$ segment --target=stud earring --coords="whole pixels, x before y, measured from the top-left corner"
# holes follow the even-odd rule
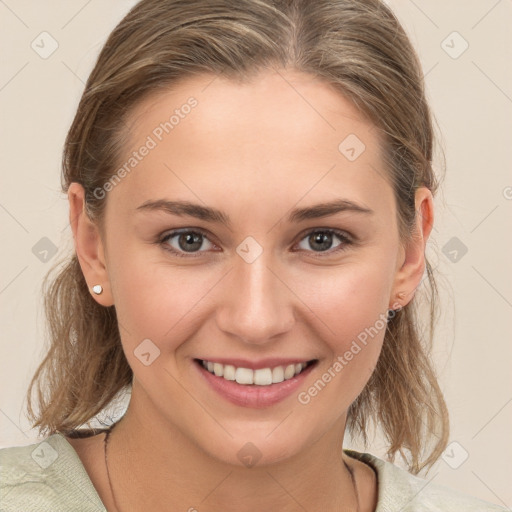
[[[103,291],[103,289],[101,285],[98,284],[93,286],[92,290],[96,295],[100,295]]]
[[[387,321],[389,322],[403,307],[402,305],[398,304],[398,308],[396,309],[390,309],[388,310]],[[405,297],[406,293],[402,291],[397,293],[396,296],[399,300],[403,300]],[[394,305],[395,307],[396,305],[396,301]]]

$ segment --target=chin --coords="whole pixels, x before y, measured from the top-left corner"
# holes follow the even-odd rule
[[[283,440],[277,439],[270,441],[266,433],[262,432],[259,436],[243,436],[239,438],[231,439],[222,445],[222,449],[219,451],[219,444],[212,450],[213,447],[205,447],[205,451],[213,458],[223,463],[235,466],[249,468],[267,466],[272,465],[292,457],[300,451],[300,447],[296,445],[285,445]],[[290,442],[289,437],[286,441]]]

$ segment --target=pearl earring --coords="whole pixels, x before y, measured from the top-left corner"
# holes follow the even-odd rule
[[[103,291],[103,289],[101,285],[98,284],[93,286],[92,290],[96,295],[100,295]]]

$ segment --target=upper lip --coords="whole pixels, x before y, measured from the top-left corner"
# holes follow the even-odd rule
[[[239,358],[204,358],[200,359],[214,363],[219,363],[223,365],[231,365],[240,368],[246,368],[255,370],[265,368],[272,368],[278,366],[283,366],[285,367],[292,364],[309,362],[315,360],[312,358],[269,358],[258,360],[250,360]]]

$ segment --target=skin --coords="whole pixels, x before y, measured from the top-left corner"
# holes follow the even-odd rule
[[[124,353],[134,373],[132,396],[127,412],[112,433],[109,448],[109,469],[119,510],[183,510],[236,511],[356,510],[354,489],[345,463],[354,470],[361,512],[375,510],[378,486],[372,468],[342,453],[347,408],[365,387],[380,354],[384,328],[307,405],[299,404],[296,392],[276,405],[261,409],[243,408],[225,400],[197,378],[192,358],[237,357],[245,358],[288,357],[319,360],[301,391],[307,390],[357,338],[391,308],[409,303],[422,278],[425,265],[425,246],[433,224],[433,198],[428,188],[416,191],[417,226],[413,242],[400,244],[393,191],[385,176],[377,130],[337,91],[311,76],[290,70],[267,70],[245,85],[210,76],[194,77],[139,104],[130,115],[131,136],[126,155],[143,144],[149,134],[192,95],[199,103],[107,196],[103,231],[84,213],[83,188],[74,182],[69,189],[70,217],[77,254],[89,288],[100,283],[105,291],[93,299],[105,306],[116,305]],[[114,510],[103,460],[103,434],[87,439],[71,440],[108,510]],[[186,200],[222,210],[231,220],[231,226],[190,217],[135,210],[147,200],[165,199]],[[293,223],[286,221],[290,209],[345,198],[375,211],[372,215],[348,212]],[[202,228],[210,236],[192,256],[180,258],[165,250],[158,237],[178,228]],[[340,229],[358,240],[333,253],[340,241],[335,235],[327,252],[308,242],[308,233],[315,228]],[[367,147],[358,158],[350,162],[337,148],[348,134],[355,134]],[[159,348],[161,355],[146,367],[133,352],[147,337]],[[247,236],[254,237],[264,252],[249,264],[235,250]],[[245,467],[236,454],[250,441],[262,455],[255,467]],[[178,235],[165,243],[179,250]],[[397,291],[406,295],[397,302]]]

